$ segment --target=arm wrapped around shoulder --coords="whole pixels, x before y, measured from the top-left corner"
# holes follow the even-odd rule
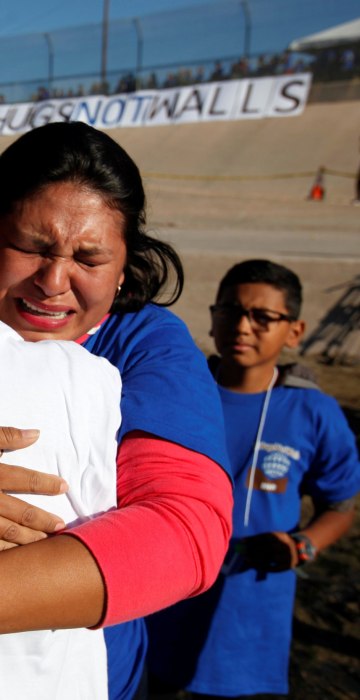
[[[233,497],[230,479],[220,466],[207,457],[176,444],[136,431],[126,436],[120,446],[118,458],[118,510],[109,512],[76,528],[73,532],[91,551],[97,562],[105,582],[107,598],[107,609],[100,625],[111,625],[149,614],[185,598],[199,594],[212,585],[219,571],[227,549],[231,530]]]

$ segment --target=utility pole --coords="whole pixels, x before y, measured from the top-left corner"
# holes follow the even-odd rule
[[[137,42],[137,47],[136,70],[136,85],[137,89],[139,89],[141,81],[142,57],[143,51],[143,40],[140,21],[139,22],[139,18],[134,18],[133,21],[136,34]]]
[[[244,54],[245,58],[248,58],[250,54],[251,34],[251,18],[248,0],[239,0],[242,7],[245,22],[244,27]]]
[[[103,0],[103,9],[102,32],[102,38],[101,61],[101,83],[104,88],[107,81],[107,62],[108,40],[109,14],[110,0]]]
[[[44,33],[43,35],[47,44],[48,52],[48,85],[49,95],[51,92],[54,73],[54,53],[53,44],[50,33]]]

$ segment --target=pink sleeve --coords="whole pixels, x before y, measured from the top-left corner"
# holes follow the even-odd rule
[[[118,457],[118,509],[104,514],[75,528],[71,533],[80,539],[92,553],[103,575],[107,596],[107,606],[101,626],[107,626],[143,616],[190,596],[203,592],[214,582],[226,552],[231,529],[232,502],[232,488],[229,478],[219,466],[207,457],[178,445],[137,431],[127,435],[120,446]]]

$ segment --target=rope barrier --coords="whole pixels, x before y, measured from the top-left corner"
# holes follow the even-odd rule
[[[357,174],[348,173],[331,169],[327,168],[324,168],[325,175],[326,174],[331,175],[339,177],[342,177],[354,179],[357,177]]]
[[[240,181],[273,180],[295,178],[308,178],[314,176],[314,171],[307,171],[307,172],[275,174],[269,175],[204,175],[186,174],[166,173],[150,172],[144,173],[144,177],[150,179],[184,180],[197,181],[204,181],[209,182],[214,181],[221,182]],[[323,168],[323,173],[329,175],[354,179],[358,175],[350,173],[347,173],[327,168]]]

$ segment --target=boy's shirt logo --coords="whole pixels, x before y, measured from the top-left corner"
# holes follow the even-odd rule
[[[265,456],[262,462],[261,467],[264,473],[268,478],[273,479],[277,479],[281,478],[285,476],[289,470],[291,464],[291,460],[285,455],[276,451]]]
[[[271,493],[285,493],[288,482],[288,473],[291,466],[292,460],[298,461],[300,458],[300,452],[292,447],[276,443],[269,443],[261,442],[260,449],[265,455],[259,454],[259,464],[256,468],[254,478],[254,489]],[[250,472],[249,468],[247,475],[246,486],[249,487]]]

